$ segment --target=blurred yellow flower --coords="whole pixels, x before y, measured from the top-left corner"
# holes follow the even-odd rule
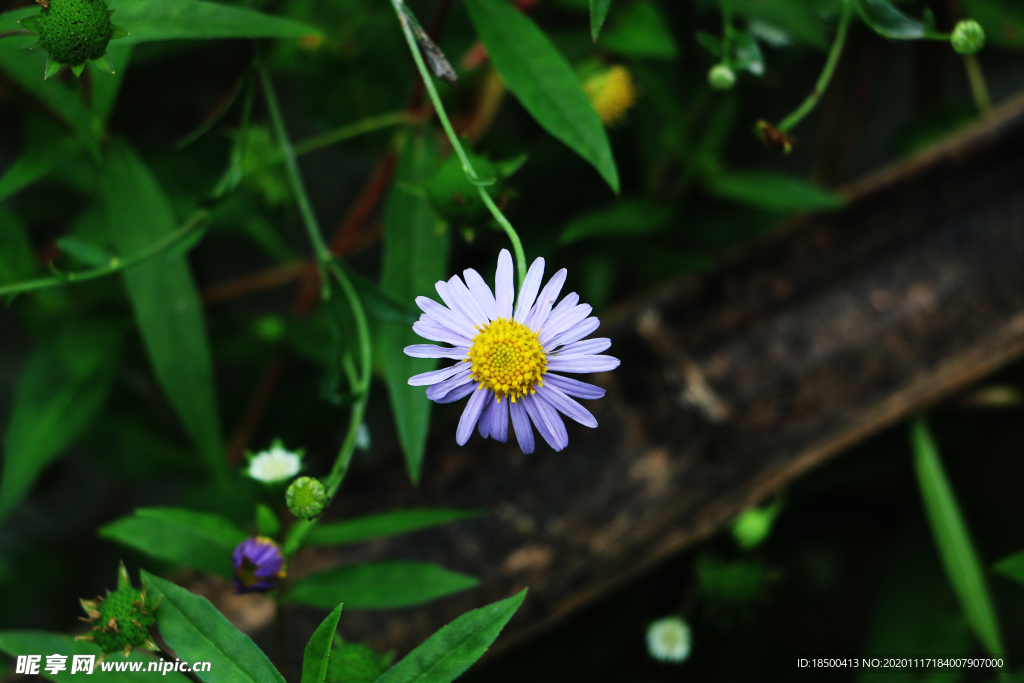
[[[622,65],[616,65],[588,77],[583,84],[583,88],[604,125],[611,126],[621,121],[626,113],[635,103],[637,93],[630,71]]]

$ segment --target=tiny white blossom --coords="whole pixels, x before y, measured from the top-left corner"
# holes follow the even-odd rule
[[[681,619],[677,617],[668,617],[653,622],[649,625],[646,638],[649,654],[658,661],[679,663],[683,661],[689,656],[691,649],[691,632],[689,626]]]
[[[252,478],[267,484],[272,484],[287,481],[300,472],[302,463],[301,453],[293,452],[284,448],[280,441],[276,441],[269,449],[256,454],[251,458],[246,473]]]

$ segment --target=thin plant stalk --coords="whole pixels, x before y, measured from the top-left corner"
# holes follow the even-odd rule
[[[444,130],[459,159],[467,178],[476,186],[482,200],[494,218],[507,234],[512,244],[516,260],[519,283],[521,287],[527,272],[525,256],[520,238],[511,224],[494,203],[483,187],[494,183],[495,179],[484,180],[479,178],[473,168],[451,124],[437,91],[430,73],[422,57],[410,25],[409,17],[410,13],[401,0],[391,0],[418,71]]]
[[[301,156],[333,144],[361,135],[390,127],[411,122],[411,117],[406,111],[383,114],[363,119],[296,143],[294,147],[295,156]]]
[[[976,55],[968,55],[964,57],[964,61],[973,98],[981,116],[988,116],[991,112],[991,101],[985,78]]]

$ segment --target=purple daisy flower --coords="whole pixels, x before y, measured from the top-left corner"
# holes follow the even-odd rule
[[[405,347],[406,355],[423,358],[448,358],[461,361],[451,366],[411,377],[409,385],[428,386],[427,397],[438,403],[451,403],[472,394],[463,412],[455,438],[460,446],[467,442],[475,425],[482,437],[507,442],[510,418],[523,453],[532,453],[535,445],[531,420],[551,448],[559,452],[568,445],[568,436],[559,412],[588,427],[598,426],[592,414],[570,397],[597,399],[606,393],[601,388],[551,372],[588,373],[612,370],[620,364],[617,358],[600,354],[612,345],[608,338],[583,339],[600,327],[597,317],[588,317],[592,310],[573,292],[554,305],[567,276],[565,268],[555,273],[541,291],[544,259],[535,259],[523,283],[514,312],[513,263],[509,251],[500,251],[493,293],[476,270],[464,270],[465,282],[455,275],[448,282],[440,281],[435,286],[446,307],[424,296],[415,301],[424,313],[412,328],[420,337],[453,345],[449,347],[424,344]]]
[[[282,551],[274,541],[265,537],[253,537],[245,540],[234,549],[233,556],[235,593],[264,592],[273,589],[286,575],[285,560]]]

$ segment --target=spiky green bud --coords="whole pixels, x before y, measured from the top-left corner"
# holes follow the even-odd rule
[[[91,60],[102,69],[113,73],[113,65],[106,53],[107,46],[111,40],[126,36],[127,31],[113,24],[110,17],[114,10],[109,10],[107,0],[36,0],[43,6],[40,14],[29,17],[20,22],[23,27],[39,35],[39,41],[35,47],[44,49],[49,54],[44,79],[52,76],[64,65],[68,65],[76,75],[80,75],[87,61]]]
[[[735,83],[736,78],[735,74],[731,68],[724,64],[717,64],[710,69],[708,73],[708,81],[712,88],[716,90],[731,90]]]
[[[458,156],[453,154],[436,169],[427,186],[427,195],[433,207],[439,216],[456,224],[477,221],[488,215],[488,210],[476,186],[466,176]],[[478,178],[483,179],[498,179],[498,169],[486,157],[468,154],[470,162]],[[492,198],[497,198],[500,192],[499,182],[484,188]]]
[[[148,629],[155,623],[155,612],[157,604],[151,601],[147,602],[145,582],[141,589],[133,588],[123,562],[119,570],[117,591],[107,593],[105,598],[99,596],[94,600],[80,600],[81,604],[88,617],[87,621],[94,626],[88,634],[77,636],[77,640],[91,641],[98,645],[102,652],[102,658],[117,651],[128,657],[134,647],[143,647],[153,650],[158,649],[150,638]]]
[[[963,20],[957,23],[951,36],[951,44],[953,48],[958,54],[965,55],[973,55],[980,51],[984,46],[986,37],[984,30],[979,23],[973,20]]]
[[[286,492],[286,502],[289,509],[296,518],[310,520],[319,516],[327,506],[329,499],[326,489],[320,481],[314,478],[304,476],[297,479],[291,483]]]

